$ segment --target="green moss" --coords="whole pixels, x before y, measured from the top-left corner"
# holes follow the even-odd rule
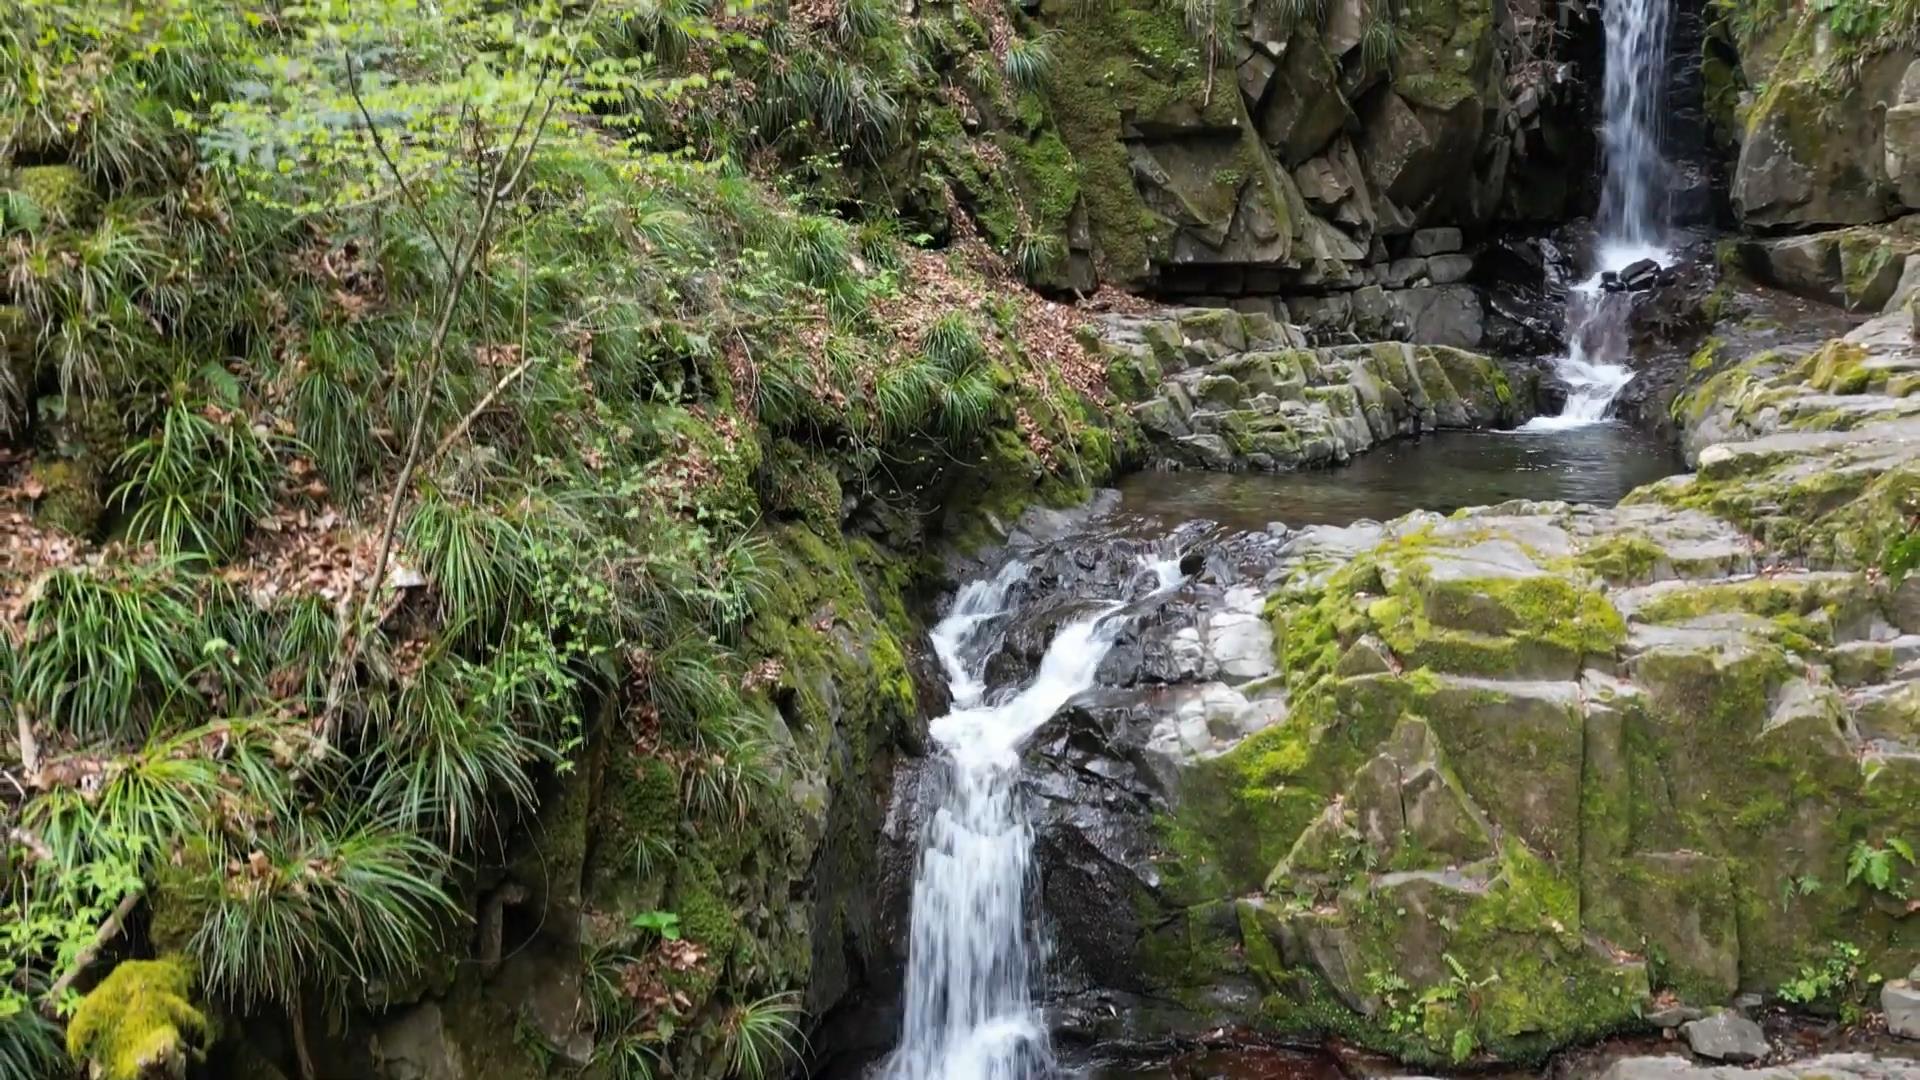
[[[1062,142],[1079,165],[1079,193],[1084,202],[1100,268],[1106,279],[1127,283],[1144,277],[1152,260],[1165,254],[1173,225],[1151,209],[1136,190],[1126,137],[1131,124],[1150,121],[1164,111],[1177,108],[1199,108],[1201,122],[1218,130],[1240,130],[1242,145],[1234,166],[1244,175],[1269,178],[1273,169],[1258,146],[1238,93],[1208,93],[1208,60],[1188,35],[1180,10],[1146,0],[1126,0],[1096,5],[1049,0],[1042,15],[1062,35],[1053,48],[1055,63],[1046,91]],[[1207,197],[1236,198],[1234,185],[1211,185]],[[1225,222],[1217,206],[1200,218]],[[1291,234],[1291,225],[1281,206],[1281,232]]]
[[[841,519],[843,493],[836,473],[828,457],[788,439],[780,439],[763,456],[757,483],[763,508],[779,517],[800,519],[816,532],[827,533],[838,530]]]
[[[42,490],[34,505],[35,521],[45,527],[54,528],[82,538],[89,538],[95,535],[104,511],[97,474],[86,460],[52,457],[36,460],[29,470],[30,477]]]
[[[1874,372],[1863,364],[1867,354],[1863,347],[1840,340],[1834,340],[1825,345],[1806,361],[1806,383],[1813,388],[1835,394],[1858,394],[1866,391],[1874,380]]]
[[[1630,533],[1618,533],[1582,548],[1575,559],[1575,564],[1617,587],[1645,584],[1653,580],[1666,558],[1665,550],[1641,536]]]
[[[18,168],[12,174],[10,186],[25,195],[40,213],[44,221],[50,225],[71,226],[84,225],[99,207],[99,196],[81,170],[69,165],[41,165]]]
[[[188,963],[179,956],[159,959],[122,961],[81,1002],[67,1028],[67,1050],[73,1061],[101,1080],[143,1080],[149,1076],[183,1073],[188,1063],[199,1060],[211,1030],[207,1018],[191,1001],[194,978]]]

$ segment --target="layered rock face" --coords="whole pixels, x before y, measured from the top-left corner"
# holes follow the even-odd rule
[[[1051,110],[1071,157],[1088,231],[1074,241],[1103,279],[1181,296],[1304,297],[1316,316],[1343,324],[1364,318],[1347,295],[1367,288],[1420,293],[1392,298],[1410,324],[1402,334],[1420,341],[1427,309],[1476,299],[1459,283],[1473,267],[1459,232],[1501,216],[1539,221],[1562,213],[1568,196],[1569,165],[1586,153],[1562,115],[1575,93],[1563,64],[1532,57],[1551,38],[1552,20],[1532,4],[1496,5],[1483,0],[1344,0],[1296,8],[1219,1],[1196,14],[1203,25],[1188,27],[1178,9],[1139,0],[1093,6],[1057,0],[1040,5],[1040,21],[1056,33],[1060,67],[1048,84]]]
[[[1027,781],[1043,807],[1037,842],[1054,938],[1053,997],[1070,1029],[1101,1037],[1149,1035],[1238,1019],[1270,1029],[1342,1033],[1417,1060],[1531,1056],[1574,1039],[1690,1014],[1654,1002],[1709,1006],[1837,969],[1815,1004],[1864,1000],[1872,977],[1900,978],[1920,959],[1920,927],[1905,896],[1913,867],[1875,883],[1857,864],[1920,835],[1920,581],[1885,576],[1876,564],[1910,525],[1920,473],[1920,373],[1908,316],[1886,316],[1806,357],[1763,355],[1700,379],[1678,407],[1699,472],[1644,487],[1615,509],[1524,502],[1340,528],[1184,537],[1195,574],[1184,592],[1140,616],[1102,674],[1107,690],[1067,711],[1038,738]],[[1082,542],[1071,565],[1100,565]]]
[[[1109,387],[1141,427],[1151,448],[1151,465],[1222,470],[1276,470],[1341,462],[1386,439],[1440,429],[1510,427],[1531,417],[1538,373],[1518,366],[1511,373],[1492,359],[1456,348],[1391,342],[1308,349],[1302,330],[1262,315],[1215,309],[1189,309],[1149,317],[1107,316],[1091,330],[1090,345],[1106,359]]]
[[[1743,227],[1761,234],[1810,234],[1743,241],[1739,251],[1742,267],[1766,282],[1858,311],[1877,312],[1895,290],[1916,247],[1914,213],[1920,210],[1920,30],[1911,11],[1894,4],[1820,5],[1790,8],[1745,1],[1724,5],[1716,39],[1707,44],[1703,70],[1709,108],[1721,141],[1733,160],[1728,197]]]

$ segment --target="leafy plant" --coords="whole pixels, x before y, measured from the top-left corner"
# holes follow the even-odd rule
[[[426,961],[436,923],[456,910],[443,884],[450,863],[442,852],[398,818],[349,811],[323,815],[303,815],[254,836],[255,843],[232,863],[207,851],[201,857],[193,898],[205,913],[188,946],[209,989],[243,1003],[267,1002],[297,1010],[302,986],[315,985],[333,1000],[364,980],[393,978],[416,970]]]
[[[1857,881],[1864,881],[1869,888],[1896,898],[1905,899],[1908,889],[1907,882],[1899,870],[1899,861],[1910,867],[1917,866],[1914,848],[1901,837],[1890,837],[1881,845],[1876,846],[1864,840],[1857,840],[1849,850],[1846,882],[1850,885]]]
[[[114,501],[133,510],[126,524],[129,537],[137,542],[152,543],[166,555],[216,560],[235,551],[248,526],[270,508],[282,471],[271,446],[275,438],[252,425],[242,413],[211,405],[196,407],[178,399],[164,413],[157,431],[128,448],[115,467],[129,478],[114,492]]]
[[[1801,966],[1797,974],[1781,984],[1778,991],[1781,998],[1790,1003],[1838,1012],[1843,1021],[1849,1024],[1857,1022],[1868,987],[1879,980],[1876,976],[1862,981],[1860,965],[1864,954],[1859,947],[1844,941],[1833,941],[1827,946],[1825,958],[1818,963]]]
[[[121,734],[141,723],[159,701],[191,693],[186,681],[196,621],[177,561],[162,560],[148,565],[112,570],[79,567],[55,569],[42,578],[26,613],[26,628],[16,687],[24,702],[53,727],[89,739]]]
[[[676,941],[680,939],[681,917],[675,912],[654,910],[636,914],[628,921],[631,927],[657,935],[662,940]]]

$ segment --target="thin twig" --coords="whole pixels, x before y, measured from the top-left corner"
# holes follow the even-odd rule
[[[387,149],[382,135],[362,97],[358,72],[352,54],[342,49],[348,76],[348,91],[367,128],[374,148],[397,185],[403,198],[419,220],[446,270],[450,273],[454,270],[454,263],[437,232],[432,229],[423,204],[411,184]]]
[[[121,933],[124,922],[144,896],[144,885],[137,885],[127,893],[98,929],[91,943],[78,953],[66,972],[52,984],[43,999],[43,1007],[50,1012],[74,981],[96,960],[102,949]]]
[[[394,482],[383,523],[377,559],[363,591],[357,579],[346,600],[347,621],[341,631],[349,637],[331,676],[314,752],[325,753],[346,683],[367,636],[359,631],[373,596],[382,586],[397,534],[400,514],[420,460],[424,430],[429,413],[428,400],[444,361],[444,345],[472,269],[489,236],[494,213],[510,187],[502,184],[509,162],[520,152],[510,177],[515,183],[531,158],[555,104],[549,97],[531,137],[521,146],[549,73],[544,69],[485,187],[479,221],[470,241],[461,247],[459,258],[455,261],[440,312],[428,344],[428,362],[399,472]]]
[[[31,787],[40,787],[40,758],[38,745],[28,708],[25,703],[16,703],[15,714],[21,761],[27,785]]]
[[[480,415],[486,411],[501,394],[536,362],[537,357],[529,355],[526,359],[507,372],[440,441],[425,461],[430,464],[442,457],[461,436],[466,432]]]

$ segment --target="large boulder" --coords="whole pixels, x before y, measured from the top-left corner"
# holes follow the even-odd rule
[[[1880,222],[1920,208],[1920,158],[1915,155],[1920,128],[1920,78],[1913,51],[1855,39],[1850,31],[1834,26],[1830,7],[1813,4],[1784,16],[1763,16],[1731,30],[1749,89],[1747,103],[1737,120],[1725,115],[1739,148],[1731,179],[1731,202],[1743,222],[1752,228],[1796,230]]]
[[[1123,316],[1106,317],[1097,325],[1092,347],[1105,358],[1111,380],[1148,437],[1158,460],[1180,468],[1276,470],[1341,461],[1391,437],[1446,428],[1482,429],[1513,426],[1532,416],[1532,388],[1489,357],[1440,344],[1417,346],[1395,342],[1307,349],[1300,329],[1226,309],[1175,309],[1158,319]],[[1385,318],[1393,299],[1422,293],[1436,326],[1443,320],[1436,310],[1450,304],[1479,313],[1477,298],[1467,289],[1453,286],[1377,294]],[[1297,303],[1306,318],[1335,317],[1334,307]],[[1337,317],[1353,317],[1341,295],[1342,303]],[[1436,339],[1468,336],[1436,333]]]

